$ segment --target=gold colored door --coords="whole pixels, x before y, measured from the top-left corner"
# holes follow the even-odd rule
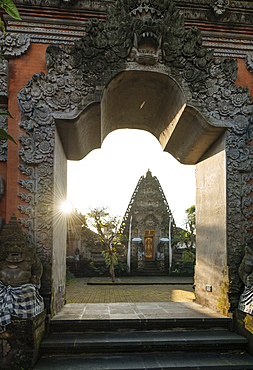
[[[145,230],[145,260],[154,260],[154,238],[155,230]]]

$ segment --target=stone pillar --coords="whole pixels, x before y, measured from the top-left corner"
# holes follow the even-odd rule
[[[226,313],[228,309],[228,288],[227,243],[227,204],[226,181],[226,162],[225,139],[225,133],[213,146],[207,153],[204,160],[197,164],[196,169],[196,186],[197,190],[196,203],[196,264],[195,272],[196,298],[198,303],[205,305],[217,311]]]
[[[52,219],[53,227],[52,254],[52,284],[53,302],[50,304],[53,309],[52,313],[57,312],[61,309],[64,304],[66,277],[66,251],[67,229],[67,225],[66,214],[64,214],[61,207],[67,196],[67,160],[57,131],[56,129],[55,136],[54,159],[54,178],[53,185],[54,189],[53,210],[53,221]]]

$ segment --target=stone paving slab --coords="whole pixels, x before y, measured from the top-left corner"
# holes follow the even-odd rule
[[[90,303],[83,304],[82,308],[78,304],[78,310],[75,309],[75,304],[66,304],[59,313],[53,317],[52,322],[60,320],[60,321],[77,320],[140,320],[161,319],[195,319],[208,319],[212,318],[229,319],[225,316],[200,305],[194,302],[146,302],[141,302],[139,303],[100,303],[99,305]]]
[[[182,277],[162,276],[137,276],[133,277],[124,277],[116,278],[114,283],[110,277],[96,277],[90,278],[87,282],[88,285],[184,285],[188,284],[193,285],[194,281],[193,277]]]
[[[90,285],[86,284],[92,279],[88,278],[77,278],[66,287],[66,303],[106,303],[127,302],[127,303],[136,302],[190,302],[195,299],[194,290],[191,283],[183,284],[183,279],[173,280],[173,284],[167,282],[172,280],[168,280],[168,277],[157,277],[156,282],[168,281],[165,283],[149,284],[150,280],[155,281],[153,277],[151,279],[144,277],[140,277],[133,279],[137,282],[146,282],[144,285],[140,284],[112,284],[114,283],[107,284]],[[192,281],[191,278],[184,278],[188,282]]]

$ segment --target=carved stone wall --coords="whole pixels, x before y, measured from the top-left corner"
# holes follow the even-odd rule
[[[7,140],[3,138],[0,138],[0,161],[6,161],[7,159]],[[8,129],[8,118],[5,116],[0,116],[0,128],[5,130],[7,133]]]
[[[28,179],[19,181],[26,192],[18,194],[28,205],[18,207],[26,217],[21,221],[29,230],[31,239],[37,244],[37,250],[45,269],[43,285],[44,293],[50,298],[51,286],[53,195],[54,186],[53,177],[55,134],[55,123],[70,120],[78,121],[80,116],[91,103],[100,103],[103,90],[116,75],[127,70],[152,71],[164,74],[176,82],[184,96],[186,107],[194,107],[200,114],[210,127],[227,129],[226,149],[227,153],[227,247],[230,284],[229,289],[232,295],[238,292],[237,268],[240,262],[245,241],[252,236],[246,232],[253,226],[249,218],[253,212],[247,207],[251,201],[247,196],[253,187],[247,183],[252,177],[252,147],[248,144],[252,134],[251,120],[253,104],[248,88],[236,87],[237,65],[234,59],[215,58],[212,52],[202,45],[201,33],[196,27],[186,30],[183,16],[178,11],[172,1],[125,1],[117,1],[108,8],[106,24],[94,18],[86,23],[86,35],[72,46],[50,46],[47,50],[46,57],[48,76],[43,73],[35,75],[19,93],[18,97],[22,116],[20,127],[24,129],[26,135],[19,138],[23,148],[19,152],[22,163],[19,169]]]

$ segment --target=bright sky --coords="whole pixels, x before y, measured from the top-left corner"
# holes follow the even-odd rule
[[[186,209],[195,204],[195,166],[190,166],[182,165],[169,154],[162,151],[160,144],[154,136],[146,131],[125,129],[126,130],[117,130],[108,135],[104,141],[101,149],[94,150],[90,153],[81,161],[68,161],[68,199],[79,212],[86,214],[90,208],[102,206],[107,206],[111,214],[123,217],[135,188],[139,179],[142,175],[146,175],[147,170],[150,169],[153,176],[157,177],[162,187],[177,225],[178,226],[184,227],[185,214]]]

